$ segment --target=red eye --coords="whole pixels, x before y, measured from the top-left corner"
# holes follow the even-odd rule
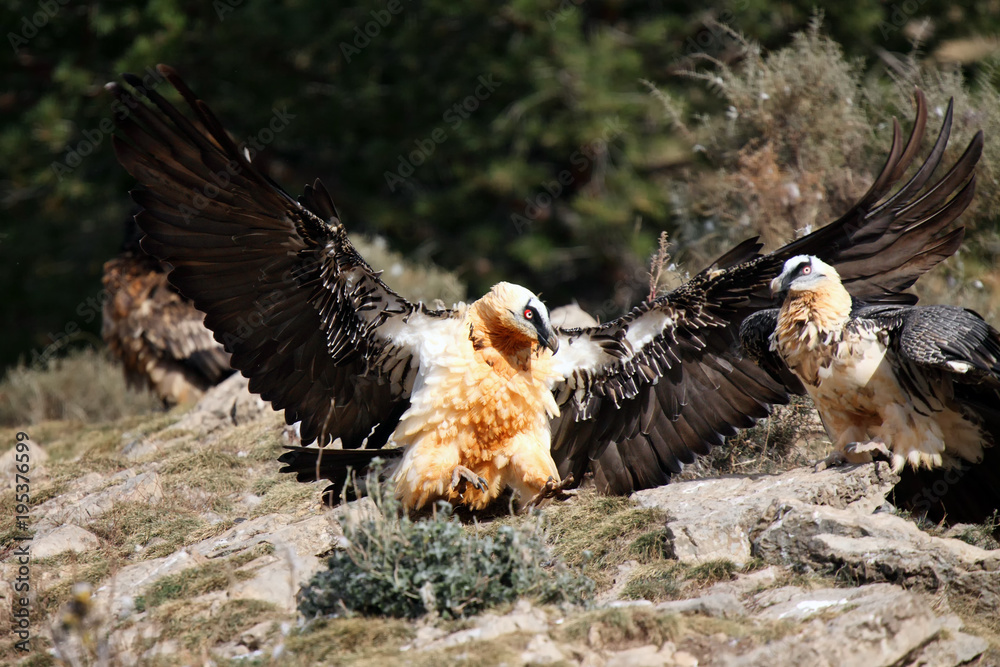
[[[810,274],[812,270],[811,266],[804,266],[802,269],[801,274],[806,275]]]
[[[526,309],[523,314],[524,318],[528,320],[532,319],[534,315],[533,311],[530,309]]]

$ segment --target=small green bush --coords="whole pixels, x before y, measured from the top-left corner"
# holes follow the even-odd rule
[[[327,569],[318,572],[299,594],[299,610],[307,617],[329,614],[357,613],[374,616],[415,617],[434,612],[452,618],[473,615],[485,609],[526,596],[548,603],[577,602],[590,598],[594,582],[554,560],[538,524],[532,527],[502,526],[491,535],[477,535],[466,528],[453,516],[450,505],[440,502],[432,516],[418,521],[399,515],[399,503],[390,494],[382,495],[369,484],[368,489],[381,512],[364,515],[356,510],[348,511],[342,523],[347,546],[330,556]]]

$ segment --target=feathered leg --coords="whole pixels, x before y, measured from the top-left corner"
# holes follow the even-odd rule
[[[548,450],[548,443],[539,444],[538,437],[527,433],[512,439],[510,449],[512,453],[504,470],[505,482],[514,489],[524,508],[536,506],[544,500],[551,498],[563,500],[571,496],[567,489],[574,482],[572,474],[561,480],[556,466]]]

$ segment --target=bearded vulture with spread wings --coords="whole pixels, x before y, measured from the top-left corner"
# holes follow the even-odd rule
[[[1000,507],[1000,461],[991,448],[1000,433],[1000,334],[973,311],[954,306],[868,305],[850,295],[836,269],[813,255],[788,258],[780,275],[772,281],[771,291],[783,298],[780,309],[762,310],[745,319],[741,327],[741,341],[751,356],[773,371],[790,370],[810,395],[834,444],[834,452],[820,465],[869,462],[877,455],[889,460],[895,472],[904,473],[893,493],[898,506],[938,520],[979,523]]]
[[[146,104],[115,83],[108,88],[132,110],[120,119],[114,145],[119,161],[144,186],[132,195],[144,209],[136,219],[146,234],[142,247],[175,267],[169,279],[206,314],[206,324],[232,354],[232,365],[249,378],[249,386],[299,427],[304,445],[317,440],[321,448],[295,448],[281,458],[303,480],[330,479],[335,499],[350,467],[361,471],[376,457],[388,459],[396,493],[410,509],[440,498],[481,509],[510,486],[522,503],[556,495],[590,470],[600,491],[619,494],[660,484],[737,429],[751,425],[788,397],[783,380],[738,354],[738,326],[749,313],[773,303],[766,287],[788,257],[812,253],[837,266],[850,293],[875,302],[907,300],[898,293],[960,246],[963,229],[946,230],[974,195],[973,171],[983,146],[980,134],[948,172],[934,181],[950,133],[951,106],[936,144],[910,181],[892,193],[921,148],[926,122],[926,103],[919,93],[915,126],[905,146],[897,123],[887,164],[866,195],[839,220],[764,257],[755,239],[742,243],[678,289],[597,327],[554,329],[543,302],[523,287],[501,282],[476,302],[439,310],[408,302],[387,287],[351,244],[328,192],[318,181],[296,201],[246,159],[211,111],[168,66],[158,69],[180,93],[194,114],[193,121],[133,76],[124,77]]]

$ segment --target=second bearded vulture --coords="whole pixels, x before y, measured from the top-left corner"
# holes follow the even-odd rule
[[[938,173],[951,125],[950,105],[939,137],[913,176],[895,191],[922,145],[927,115],[923,95],[917,95],[917,119],[905,145],[897,123],[887,163],[867,194],[840,219],[765,256],[754,238],[742,243],[679,288],[613,321],[580,329],[553,328],[545,305],[527,288],[500,282],[479,300],[442,310],[408,302],[390,289],[351,245],[329,194],[318,181],[295,200],[249,162],[214,115],[168,66],[159,68],[194,113],[191,119],[134,77],[124,76],[134,93],[112,83],[108,88],[132,109],[119,119],[114,145],[119,161],[143,186],[132,195],[143,208],[136,221],[146,233],[142,247],[174,267],[169,280],[206,313],[205,323],[232,354],[232,366],[249,378],[249,386],[293,422],[301,421],[302,443],[322,446],[292,449],[281,458],[303,480],[330,479],[335,499],[350,467],[361,471],[376,457],[389,459],[395,493],[412,510],[439,498],[482,509],[509,486],[522,503],[554,495],[591,471],[601,492],[624,493],[661,484],[736,429],[749,426],[788,396],[784,380],[737,353],[739,322],[757,309],[773,304],[767,285],[788,258],[809,253],[835,265],[850,293],[870,301],[907,301],[899,292],[959,247],[963,230],[948,227],[970,202],[983,137],[978,135],[947,173]]]
[[[1000,435],[1000,334],[972,310],[953,306],[871,305],[851,297],[836,269],[814,256],[796,256],[787,260],[780,275],[772,281],[772,291],[783,300],[780,309],[763,310],[748,317],[741,326],[742,345],[764,368],[791,370],[813,400],[835,449],[825,463],[866,462],[877,456],[887,458],[902,480],[893,491],[896,505],[938,521],[981,523],[1000,506],[1000,462],[993,447]]]

